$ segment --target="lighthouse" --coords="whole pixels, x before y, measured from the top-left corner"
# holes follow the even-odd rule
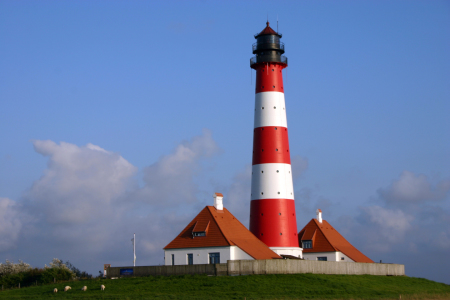
[[[250,221],[250,231],[275,252],[279,254],[302,257],[302,250],[299,246],[296,219],[294,195],[287,124],[286,111],[282,73],[283,69],[287,67],[287,58],[283,55],[285,51],[284,45],[280,40],[282,35],[272,29],[267,21],[267,25],[259,34],[255,35],[256,43],[253,44],[253,52],[255,56],[250,59],[250,67],[256,71],[255,106],[253,143],[252,174]]]

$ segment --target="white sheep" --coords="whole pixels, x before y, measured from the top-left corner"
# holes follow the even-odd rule
[[[86,291],[87,290],[87,286],[83,286],[81,289],[82,291]]]
[[[64,289],[64,292],[66,292],[72,288],[70,286],[66,286]]]
[[[58,292],[57,288],[54,288],[53,292],[56,293]]]
[[[103,292],[105,289],[105,285],[101,285],[100,287]]]

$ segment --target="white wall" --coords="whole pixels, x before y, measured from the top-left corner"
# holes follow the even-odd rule
[[[231,256],[230,260],[254,260],[254,258],[249,255],[238,247],[236,246],[231,246]]]
[[[253,259],[253,258],[236,246],[230,246],[226,247],[218,247],[196,248],[192,248],[170,249],[165,250],[165,265],[172,265],[172,254],[174,254],[175,261],[175,265],[188,265],[187,256],[188,252],[193,254],[193,264],[209,264],[209,253],[220,253],[220,263],[225,263],[229,260],[244,260]]]
[[[314,253],[303,253],[303,256],[305,260],[317,260],[317,257],[327,257],[327,261],[346,262],[355,262],[347,256],[341,252],[316,252]],[[344,258],[343,260],[341,259]]]
[[[302,250],[304,249],[297,247],[270,247],[270,249],[279,255],[291,255],[296,257],[303,258]]]

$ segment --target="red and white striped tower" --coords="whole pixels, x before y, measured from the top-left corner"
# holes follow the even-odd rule
[[[297,231],[293,185],[290,160],[290,155],[282,74],[282,70],[287,67],[287,59],[284,55],[284,44],[280,42],[281,35],[274,31],[267,22],[266,28],[260,33],[255,36],[256,42],[253,46],[253,56],[250,61],[251,68],[256,69],[256,84],[254,129],[250,222],[250,231],[274,251],[279,254],[293,255],[302,258],[302,250],[299,246]]]

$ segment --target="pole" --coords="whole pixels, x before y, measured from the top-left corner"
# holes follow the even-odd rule
[[[133,258],[134,268],[135,266],[136,257],[135,252],[135,234],[134,232],[133,243],[133,252],[134,256]]]

